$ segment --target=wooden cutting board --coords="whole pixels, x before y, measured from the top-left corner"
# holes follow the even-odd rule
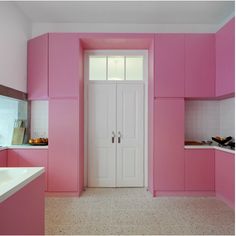
[[[13,145],[22,144],[23,144],[24,136],[25,132],[25,128],[21,127],[17,127],[15,128],[14,128],[13,132],[12,143]]]

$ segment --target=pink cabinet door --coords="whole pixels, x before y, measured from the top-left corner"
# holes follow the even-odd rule
[[[49,35],[49,96],[52,98],[61,98],[76,97],[78,96],[79,80],[79,40],[77,34],[63,33],[54,33]]]
[[[213,150],[200,150],[194,149],[196,150],[185,150],[185,190],[192,191],[214,191],[215,189],[215,159],[214,155],[215,151]]]
[[[234,83],[235,75],[235,59],[234,61],[235,56],[234,51],[235,53],[235,20],[234,18],[231,20],[222,28],[216,33],[216,96],[222,96],[234,93],[234,89],[235,87]]]
[[[215,34],[186,34],[185,39],[185,72],[186,70],[185,77],[185,97],[196,98],[210,98],[215,96]]]
[[[184,97],[185,65],[185,38],[184,34],[157,34],[155,38],[155,97]]]
[[[0,152],[0,167],[7,167],[7,150],[3,150],[1,151]]]
[[[48,34],[46,34],[35,38],[28,41],[28,57],[27,66],[28,74],[27,78],[28,92],[28,100],[47,99],[48,97]]]
[[[45,191],[47,191],[47,183],[48,155],[48,150],[38,149],[14,149],[12,150],[8,150],[8,157],[11,162],[12,167],[13,166],[22,167],[44,167],[45,169]]]
[[[10,167],[19,167],[18,160],[19,162],[18,158],[19,159],[17,154],[15,153],[13,149],[8,149],[7,154],[7,166]]]
[[[78,149],[79,145],[78,134],[78,128],[79,116],[78,108],[79,108],[77,99],[51,99],[49,102],[49,191],[62,192],[66,191],[75,192],[77,191],[78,167]]]
[[[215,187],[216,191],[216,195],[219,197],[231,206],[234,207],[235,201],[235,165],[234,154],[228,153],[222,151],[216,150],[215,153],[215,161],[216,181]]]
[[[160,98],[155,100],[154,109],[154,165],[155,180],[156,190],[163,191],[179,191],[184,190],[184,99],[164,99]]]

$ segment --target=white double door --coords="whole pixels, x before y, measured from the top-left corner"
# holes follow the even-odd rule
[[[144,152],[143,150],[144,142],[144,88],[143,84],[125,83],[89,83],[89,91],[88,114],[89,118],[88,125],[88,187],[142,187],[144,184]]]

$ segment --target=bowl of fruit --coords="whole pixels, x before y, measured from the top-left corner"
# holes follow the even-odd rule
[[[44,146],[48,145],[48,138],[31,138],[30,140],[29,138],[29,143],[30,145],[39,146]]]

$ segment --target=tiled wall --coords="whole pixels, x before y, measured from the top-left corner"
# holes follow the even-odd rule
[[[219,101],[186,101],[185,106],[185,140],[211,140],[211,136],[231,136],[235,137],[234,131],[235,127],[234,124],[235,120],[234,115],[235,108],[234,103],[234,98],[229,98],[231,99],[227,99]]]
[[[235,125],[235,100],[234,98],[230,98],[230,99],[221,100],[220,103],[219,109],[220,115],[220,126],[219,124],[220,130],[220,134],[223,136],[233,135],[234,137]]]
[[[48,101],[32,101],[31,104],[31,138],[44,137],[44,138],[48,137]]]
[[[13,133],[14,123],[16,119],[22,119],[26,120],[27,118],[27,103],[25,102],[21,102],[17,100],[8,98],[1,96],[0,97],[0,146],[6,146],[10,145],[12,141],[12,137]],[[24,109],[21,108],[24,107]]]

